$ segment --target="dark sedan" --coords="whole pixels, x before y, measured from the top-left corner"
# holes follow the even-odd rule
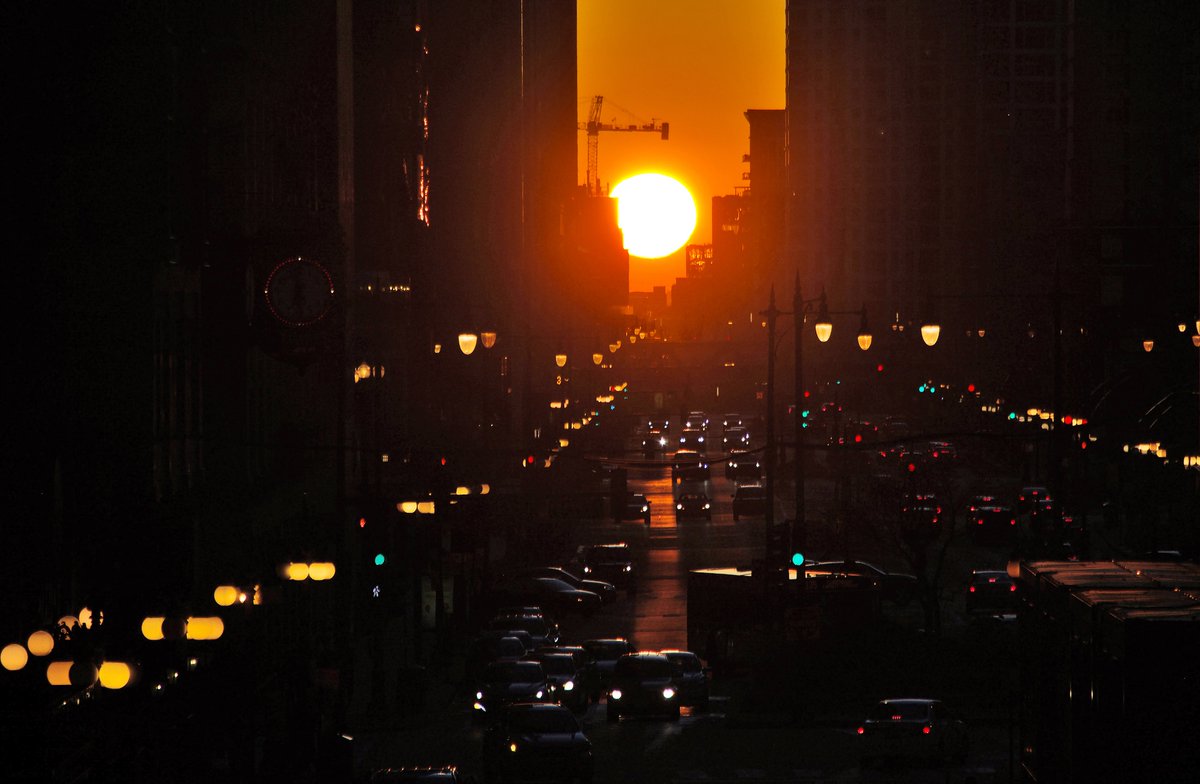
[[[520,577],[531,578],[551,578],[563,581],[577,590],[588,591],[596,594],[606,603],[616,599],[616,587],[610,582],[601,580],[582,578],[576,574],[561,567],[549,566],[530,568],[520,573]]]
[[[591,782],[593,773],[593,762],[591,745],[573,714],[565,707],[553,704],[515,704],[502,711],[484,734],[483,757],[485,777],[489,782],[503,779],[572,781]]]
[[[578,547],[571,565],[576,566],[590,579],[600,579],[611,583],[618,588],[632,592],[636,590],[636,574],[629,546],[623,542],[605,544],[585,545]]]
[[[698,655],[688,651],[666,650],[662,652],[672,665],[674,678],[678,691],[679,705],[704,709],[708,709],[710,698],[708,672]]]
[[[598,700],[601,694],[607,687],[617,661],[621,656],[634,652],[635,648],[631,642],[623,638],[612,638],[610,639],[596,639],[584,641],[582,646],[592,658],[592,664],[596,677],[595,691],[592,696],[594,700]]]
[[[879,589],[881,598],[888,600],[898,605],[904,605],[916,595],[917,581],[914,575],[896,572],[889,572],[871,563],[858,560],[822,560],[805,564],[806,576],[811,572],[818,572],[825,570],[850,575],[859,575],[870,579]]]
[[[529,654],[529,660],[538,661],[542,666],[551,689],[550,695],[553,700],[569,708],[574,712],[581,713],[586,710],[589,696],[585,688],[585,674],[572,653],[551,653],[543,650],[539,650]]]
[[[623,716],[664,715],[674,720],[678,720],[680,713],[680,697],[674,675],[674,668],[666,656],[660,653],[635,653],[622,656],[614,665],[608,688],[606,714],[607,721],[616,722]]]
[[[646,526],[650,525],[651,517],[651,503],[644,494],[638,493],[626,494],[623,502],[618,505],[618,520],[635,520],[640,519]]]
[[[544,607],[559,616],[571,613],[579,613],[588,615],[598,609],[602,602],[601,597],[596,593],[578,589],[562,579],[550,577],[530,577],[516,579],[498,586],[493,593],[493,598],[504,603],[526,602]]]
[[[474,712],[478,715],[493,711],[508,704],[523,701],[549,700],[549,683],[541,665],[538,661],[520,660],[512,661],[493,662],[485,667],[482,679],[474,695],[475,699],[473,704]]]
[[[702,518],[708,520],[712,519],[711,501],[705,493],[701,492],[680,493],[676,501],[676,519],[681,520],[689,518]]]
[[[878,761],[886,763],[903,760],[940,761],[951,758],[961,762],[966,757],[968,742],[965,725],[951,714],[939,700],[921,699],[894,699],[880,701],[857,729],[857,734],[861,740],[861,757],[866,767]]]

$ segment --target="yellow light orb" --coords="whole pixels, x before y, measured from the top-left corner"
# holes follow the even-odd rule
[[[930,347],[934,346],[937,342],[940,335],[940,325],[936,324],[926,324],[921,326],[921,332],[922,338],[926,345]]]
[[[32,632],[27,641],[27,646],[30,653],[36,656],[44,656],[49,654],[54,648],[54,636],[43,630]]]
[[[465,355],[471,355],[474,351],[478,342],[478,335],[471,333],[462,333],[458,335],[458,341],[461,352]]]
[[[315,581],[325,581],[333,578],[336,572],[335,564],[331,562],[314,562],[309,565],[309,578]]]
[[[106,661],[101,664],[98,673],[99,682],[102,687],[110,689],[119,689],[129,684],[132,678],[133,671],[129,664],[121,662],[114,662]]]
[[[145,639],[152,641],[156,641],[164,639],[163,629],[164,617],[146,617],[141,624],[141,631]]]
[[[422,501],[417,503],[417,511],[421,514],[433,514],[435,511],[435,502],[431,500],[429,501]]]
[[[212,616],[210,617],[188,617],[186,627],[186,638],[190,640],[217,640],[223,635],[224,626],[221,617]]]
[[[56,686],[71,686],[70,673],[73,662],[69,661],[57,661],[49,663],[46,673],[48,684]]]
[[[404,501],[397,504],[400,511],[406,514],[412,514],[416,512],[418,505],[416,501]]]
[[[1150,352],[1153,350],[1155,343],[1153,340],[1144,340],[1142,344],[1145,352]]]
[[[866,351],[871,347],[873,337],[870,333],[860,333],[857,337],[858,344],[861,350]]]
[[[683,185],[671,177],[655,173],[644,173],[629,178],[616,185],[610,196],[618,200],[618,224],[623,233],[625,246],[631,255],[641,258],[661,258],[672,254],[686,243],[695,229],[697,216],[696,207],[691,195]]]
[[[214,601],[220,606],[230,606],[237,601],[238,594],[238,590],[235,586],[223,585],[217,587],[214,591]]]
[[[81,627],[91,629],[93,622],[93,613],[89,608],[85,607],[80,610],[78,617],[78,622]]]
[[[0,650],[0,666],[9,671],[18,671],[22,669],[26,666],[29,657],[25,647],[18,643],[11,643]]]
[[[293,562],[285,565],[284,572],[287,579],[294,581],[303,581],[309,577],[309,568],[307,563],[297,562]]]
[[[827,321],[817,321],[814,325],[815,334],[820,342],[826,342],[830,339],[832,330],[832,323]]]

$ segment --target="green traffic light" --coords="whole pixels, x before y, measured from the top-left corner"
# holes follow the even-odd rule
[[[1013,421],[1011,420],[1016,420],[1017,416],[1018,415],[1014,412],[1010,412],[1008,415],[1008,420]]]
[[[923,384],[918,387],[918,391],[921,393],[925,392],[927,388],[925,384]]]
[[[385,556],[381,553],[377,553],[374,558],[374,564],[377,566],[382,566],[385,562]]]
[[[802,553],[797,553],[792,554],[792,564],[798,567],[803,565],[804,561],[804,557]]]

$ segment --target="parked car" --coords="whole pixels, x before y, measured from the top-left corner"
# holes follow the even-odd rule
[[[704,492],[686,492],[679,495],[676,501],[676,519],[680,520],[699,517],[708,520],[712,520],[711,501]]]
[[[966,611],[970,613],[978,611],[1002,611],[1014,612],[1018,605],[1018,585],[1006,571],[992,570],[974,570],[966,592]]]
[[[520,660],[493,662],[485,667],[481,681],[477,687],[473,707],[475,715],[482,715],[512,703],[525,701],[544,700],[549,698],[549,684],[541,665],[538,661]]]
[[[608,686],[606,713],[607,722],[617,722],[621,716],[664,715],[674,720],[678,720],[680,713],[680,697],[678,687],[674,679],[674,669],[666,656],[660,653],[628,653],[616,661]]]
[[[643,493],[631,493],[626,495],[623,502],[618,506],[618,520],[632,520],[639,519],[643,521],[644,525],[649,526],[651,521],[651,503]]]
[[[584,673],[572,653],[553,653],[540,649],[529,654],[528,658],[541,664],[550,688],[550,695],[553,700],[569,708],[574,712],[581,713],[586,710],[588,702],[588,694],[585,688]]]
[[[503,603],[529,603],[545,607],[560,617],[570,613],[577,613],[588,615],[598,609],[602,602],[600,596],[594,592],[577,589],[563,579],[551,577],[522,577],[503,582],[494,589],[492,598]]]
[[[710,701],[709,678],[709,670],[705,668],[699,656],[692,652],[676,650],[665,650],[661,652],[666,656],[673,668],[673,677],[677,687],[679,705],[707,709]]]
[[[731,451],[725,465],[725,475],[727,479],[759,481],[762,475],[761,462],[755,454],[742,450],[735,450]]]
[[[806,577],[812,572],[829,570],[851,575],[859,575],[870,578],[879,588],[880,597],[900,606],[906,604],[916,595],[917,581],[915,576],[907,573],[889,572],[871,563],[859,560],[822,560],[805,563]]]
[[[621,656],[632,653],[636,650],[633,644],[625,638],[608,638],[587,640],[583,642],[582,646],[592,658],[593,666],[596,676],[596,687],[592,696],[594,700],[598,701],[600,696],[607,688],[617,661]]]
[[[738,485],[732,497],[732,505],[733,517],[736,522],[742,516],[766,516],[768,501],[765,488],[760,483]]]
[[[571,711],[560,705],[540,703],[514,704],[502,712],[485,732],[483,742],[483,764],[486,781],[539,779],[574,780],[587,784],[593,778],[593,759],[591,745]]]
[[[707,460],[695,450],[682,450],[675,451],[672,464],[672,476],[673,482],[678,483],[689,481],[705,482],[711,478],[711,470]]]
[[[616,587],[611,583],[600,580],[586,579],[562,567],[548,566],[530,568],[518,573],[522,577],[531,579],[538,578],[553,578],[563,581],[576,590],[589,591],[596,594],[606,603],[616,599]]]
[[[588,579],[599,579],[613,584],[617,588],[632,592],[636,591],[637,577],[630,549],[626,543],[607,543],[579,546],[572,560],[572,565],[577,565]]]
[[[373,784],[458,784],[464,780],[459,775],[455,766],[421,766],[417,767],[389,768],[376,769],[370,774],[369,781]]]
[[[856,730],[862,744],[860,756],[865,767],[877,762],[887,763],[902,760],[940,761],[951,759],[960,762],[965,759],[969,746],[968,736],[964,722],[952,715],[939,699],[890,699],[879,702]]]

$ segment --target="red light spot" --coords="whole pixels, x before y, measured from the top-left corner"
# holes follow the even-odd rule
[[[977,525],[982,525],[984,524],[984,520],[982,519],[978,519],[977,521]]]
[[[922,728],[922,732],[927,735],[931,733],[931,728],[927,725]]]
[[[359,527],[361,528],[365,528],[366,524],[366,519],[364,518],[360,518],[359,523]]]
[[[857,734],[862,735],[865,733],[865,728],[861,726],[857,728]]]
[[[1015,518],[1010,520],[1010,525],[1011,525],[1015,526],[1016,522]]]
[[[1064,424],[1068,425],[1072,424],[1074,420],[1072,416],[1068,415],[1063,418],[1063,420]]]
[[[1081,441],[1080,444],[1080,448],[1082,449],[1086,449],[1087,447],[1087,442],[1085,441]]]
[[[967,388],[968,392],[973,393],[974,393],[976,388],[974,384],[969,384]]]
[[[876,368],[877,372],[883,372],[884,368],[884,364],[878,364]]]
[[[444,456],[440,460],[440,464],[443,466],[447,465],[447,460]]]
[[[804,398],[809,398],[810,396],[810,391],[806,390],[805,390],[803,394]]]
[[[1017,590],[1017,586],[1014,584],[1009,586],[1011,587],[1009,588],[1010,592],[1014,592]]]
[[[898,721],[902,719],[902,715],[892,715],[890,720],[897,721]]]
[[[855,443],[861,443],[862,441],[862,435],[860,434],[856,434],[854,438]]]
[[[989,578],[988,581],[990,583],[994,583],[996,582],[996,578]]]
[[[969,586],[969,592],[975,592],[976,590],[975,586],[971,585],[973,586]]]
[[[525,461],[527,465],[531,465],[534,463],[535,459],[533,455],[528,455],[525,460]]]
[[[910,462],[907,466],[907,470],[910,472],[915,472],[916,468],[915,464],[911,463]]]

